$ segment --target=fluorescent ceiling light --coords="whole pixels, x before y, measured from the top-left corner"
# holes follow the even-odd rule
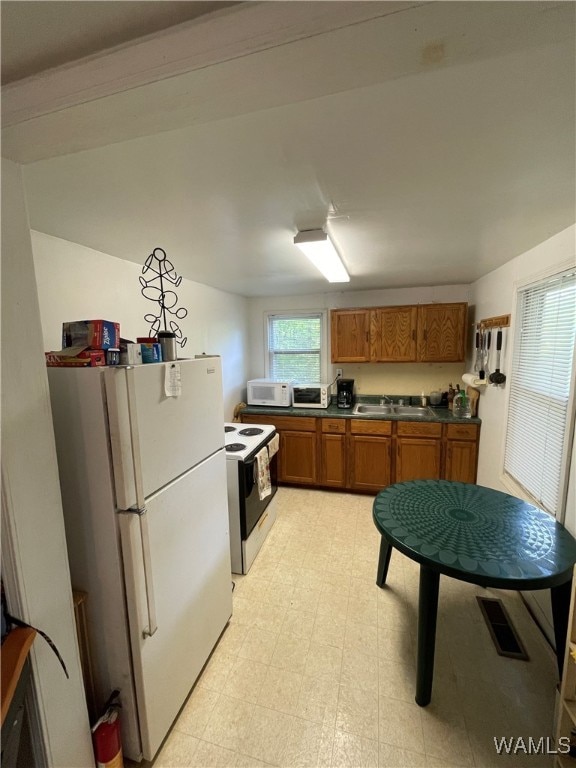
[[[326,278],[330,282],[349,282],[350,278],[333,244],[327,234],[322,229],[299,231],[294,240],[294,244],[299,247],[316,267]]]

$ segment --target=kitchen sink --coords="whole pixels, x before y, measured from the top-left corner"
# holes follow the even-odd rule
[[[353,415],[366,415],[370,414],[383,415],[389,415],[393,413],[394,406],[390,405],[377,405],[361,404],[357,404],[353,410]]]
[[[381,405],[373,404],[357,404],[353,410],[353,415],[384,415],[428,417],[434,416],[432,412],[428,407],[416,406],[403,406],[392,404],[385,404]]]
[[[393,406],[395,414],[399,415],[416,416],[432,416],[432,413],[428,407],[416,406]]]

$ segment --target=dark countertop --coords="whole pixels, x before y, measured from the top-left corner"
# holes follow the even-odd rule
[[[336,418],[370,420],[446,423],[470,423],[481,424],[481,419],[477,417],[467,418],[456,418],[452,415],[452,411],[447,408],[436,408],[429,406],[432,416],[415,416],[388,414],[353,414],[353,409],[341,409],[333,403],[325,409],[290,407],[276,407],[249,405],[242,409],[242,414],[310,417],[325,418]],[[380,397],[360,396],[356,398],[356,403],[379,403]],[[410,398],[404,398],[406,404],[410,403]]]

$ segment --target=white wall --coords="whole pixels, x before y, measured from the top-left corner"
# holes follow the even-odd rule
[[[40,637],[35,640],[32,650],[33,681],[38,711],[46,736],[46,764],[54,767],[85,768],[94,764],[88,718],[77,645],[56,457],[27,213],[19,166],[2,159],[2,542],[3,578],[6,584],[10,608],[16,615],[48,633],[58,648],[71,675],[68,681],[53,652]]]
[[[576,264],[576,225],[566,229],[475,282],[471,287],[471,302],[474,306],[475,320],[511,313],[514,322],[517,285],[530,282],[552,272],[559,272]],[[482,420],[477,483],[510,493],[510,489],[504,484],[502,478],[505,426],[508,388],[487,386],[480,398],[479,414]],[[523,594],[549,638],[553,643],[553,629],[548,590]],[[575,449],[572,445],[569,493],[565,524],[572,534],[576,536],[576,507],[574,503],[575,487]],[[510,370],[514,325],[511,326],[508,346],[504,351],[502,369],[505,373]]]
[[[488,317],[506,314],[514,315],[517,286],[538,279],[545,274],[560,271],[576,264],[576,224],[481,278],[471,286],[471,303],[474,307],[474,317],[476,321]],[[487,386],[480,399],[482,423],[478,475],[478,483],[501,490],[508,491],[502,482],[502,470],[508,388]],[[509,331],[507,348],[503,350],[502,370],[506,373],[510,367],[514,326]],[[576,532],[576,515],[569,525]]]
[[[469,298],[468,285],[445,286],[330,293],[301,296],[258,298],[249,299],[250,335],[249,346],[250,354],[249,379],[265,376],[265,313],[269,311],[324,310],[344,308],[432,303],[468,302]],[[427,393],[441,387],[446,390],[449,383],[461,383],[461,376],[465,369],[464,364],[403,363],[375,364],[338,364],[343,370],[343,377],[355,378],[355,386],[358,394],[395,394],[418,395],[423,391]],[[335,367],[330,364],[328,351],[328,369],[331,374],[330,381],[335,378]]]
[[[157,305],[141,296],[139,280],[142,268],[137,265],[73,243],[37,232],[31,232],[45,350],[60,349],[62,321],[99,318],[120,322],[122,337],[135,340],[137,336],[149,336],[149,327],[143,318],[148,312],[157,313]],[[177,306],[188,309],[187,317],[177,322],[188,341],[179,354],[183,357],[192,357],[196,354],[218,354],[222,358],[225,418],[231,420],[234,407],[241,399],[247,376],[246,362],[248,358],[247,299],[184,279],[176,291],[179,300]],[[178,271],[178,255],[167,253],[168,257]],[[147,256],[147,252],[142,258],[143,264]]]

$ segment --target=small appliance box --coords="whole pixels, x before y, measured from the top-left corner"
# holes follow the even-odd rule
[[[102,350],[93,350],[83,346],[77,346],[55,351],[45,352],[46,366],[51,367],[93,367],[106,365],[106,353]]]
[[[151,363],[162,362],[162,350],[159,343],[154,342],[152,343],[140,343],[141,351],[141,363]]]
[[[111,348],[119,348],[120,344],[120,330],[119,323],[100,319],[95,320],[85,320],[66,322],[63,323],[62,335],[62,344],[63,348],[79,346],[88,347],[95,350],[105,350]]]
[[[143,363],[142,354],[142,345],[139,343],[127,343],[121,347],[120,356],[120,363],[123,365],[138,365]]]

